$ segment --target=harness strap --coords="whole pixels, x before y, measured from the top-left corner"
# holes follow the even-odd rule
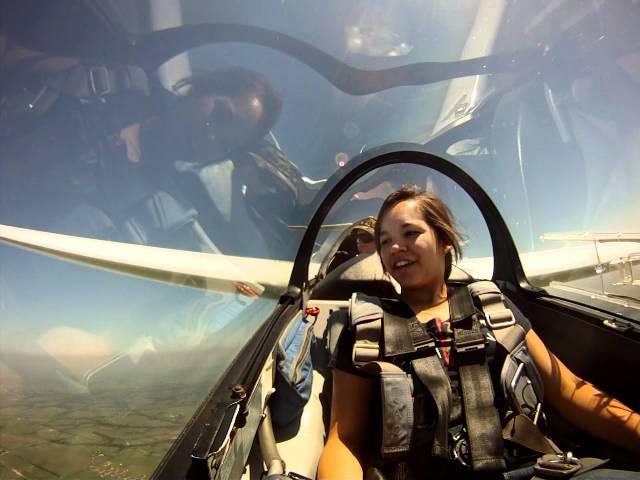
[[[504,350],[504,351],[509,353],[515,350],[517,346],[521,344],[525,339],[526,334],[522,326],[516,324],[508,327],[495,330],[491,330],[497,342]]]
[[[388,312],[384,312],[384,322],[383,326],[384,344],[384,354],[385,358],[391,358],[415,353],[417,350],[414,344],[414,335],[417,335],[417,330],[423,330],[415,318],[409,321],[409,325],[406,317],[401,317]],[[417,329],[415,327],[411,328],[413,323],[417,324]],[[432,342],[432,346],[435,347],[435,343]]]
[[[524,339],[525,333],[521,326],[517,325],[513,313],[505,304],[503,295],[495,283],[488,281],[480,281],[469,284],[468,289],[473,297],[478,303],[483,313],[488,326],[491,330],[497,341],[504,349],[507,353],[513,351]]]
[[[135,91],[144,95],[148,95],[149,87],[146,73],[140,67],[132,65],[96,65],[90,66],[79,64],[61,73],[58,77],[52,76],[50,83],[66,95],[80,97],[99,97],[130,91]]]
[[[475,312],[470,291],[466,288],[461,288],[454,291],[449,300],[451,307],[451,319],[454,337],[454,346],[459,364],[460,382],[473,469],[477,471],[486,471],[505,470],[504,449],[500,420],[494,402],[494,392],[485,352],[485,337]]]
[[[75,108],[82,106],[83,123],[86,123],[87,113],[86,105],[90,105],[93,113],[90,123],[95,123],[96,119],[105,124],[102,128],[106,128],[111,133],[142,120],[147,113],[148,105],[147,98],[150,91],[149,82],[145,71],[140,67],[133,65],[87,65],[80,63],[51,71],[39,67],[40,63],[49,60],[45,55],[38,55],[21,61],[16,64],[0,68],[0,137],[6,137],[27,131],[37,121],[53,107],[61,96],[78,98],[80,101]]]
[[[457,288],[450,288],[449,291],[450,320],[453,328],[462,324],[468,324],[468,319],[472,317],[475,313],[475,308],[473,303],[473,299],[469,290],[467,287],[461,287]]]
[[[47,112],[59,97],[59,93],[45,84],[34,82],[33,67],[47,57],[43,55],[35,55],[11,65],[0,66],[0,138],[6,138],[23,131],[27,126]]]
[[[437,410],[437,417],[435,423],[434,436],[434,440],[431,452],[433,456],[440,457],[445,459],[449,459],[448,439],[449,419],[452,403],[452,393],[449,378],[439,358],[435,354],[427,357],[416,359],[411,362],[414,371],[419,379],[429,391],[435,403]]]
[[[490,281],[480,281],[470,284],[468,288],[473,296],[480,304],[488,324],[491,329],[496,329],[515,324],[515,319],[511,310],[506,307],[503,296],[496,284]]]
[[[338,351],[337,347],[340,336],[342,332],[348,323],[349,319],[348,311],[340,309],[333,312],[329,317],[327,322],[328,324],[325,333],[325,340],[326,348],[329,354],[328,367],[331,368],[335,367],[337,358]]]
[[[362,367],[368,363],[377,361],[380,357],[380,341],[382,334],[382,320],[384,315],[379,298],[365,295],[358,293],[354,293],[349,304],[351,322],[355,330],[355,340],[352,355],[353,364],[357,367]]]
[[[485,335],[476,316],[476,312],[470,292],[467,288],[458,288],[453,291],[449,298],[450,309],[451,325],[453,332],[453,342],[459,365],[476,364],[481,364],[486,362],[486,340]]]
[[[526,333],[522,327],[516,323],[512,311],[507,307],[503,294],[493,282],[481,281],[469,285],[469,290],[483,311],[487,325],[491,330],[497,342],[507,355],[500,375],[500,383],[508,401],[515,413],[524,413],[534,420],[532,424],[536,424],[541,408],[544,395],[544,386],[536,368],[530,368],[533,362],[530,357],[526,348]],[[543,434],[538,430],[537,437]],[[524,375],[520,376],[521,371]]]
[[[560,449],[549,439],[545,437],[538,427],[532,421],[529,417],[523,414],[518,414],[509,419],[503,429],[503,438],[534,451],[545,454],[551,453],[556,454],[562,453]]]
[[[409,341],[413,351],[421,353],[421,358],[412,360],[411,365],[420,382],[426,387],[434,402],[437,410],[434,432],[434,439],[431,454],[435,457],[449,459],[448,438],[449,421],[452,407],[452,391],[449,376],[439,356],[434,355],[437,351],[434,338],[425,332],[424,328],[414,316],[408,322],[404,318],[404,335],[409,337]],[[390,315],[385,315],[385,342],[387,338],[387,319]]]
[[[363,365],[362,370],[379,376],[382,400],[382,437],[381,454],[383,458],[407,454],[410,450],[414,423],[413,400],[413,387],[411,376],[394,364],[376,361]]]
[[[461,366],[459,370],[465,417],[473,467],[474,471],[493,471],[506,469],[506,464],[504,458],[504,447],[499,417],[494,404],[494,392],[489,372],[488,365],[485,363],[480,365],[478,364]]]
[[[146,73],[142,68],[134,65],[87,65],[79,63],[57,71],[43,71],[36,68],[39,63],[49,59],[44,55],[35,55],[3,68],[5,74],[11,74],[11,80],[3,79],[0,85],[4,88],[12,85],[18,89],[35,78],[39,79],[42,86],[47,86],[63,94],[76,97],[100,97],[107,95],[121,93],[125,91],[135,91],[144,95],[149,95],[149,85]]]
[[[399,353],[409,353],[415,350],[406,328],[406,322],[389,315],[383,332],[382,320],[385,314],[381,306],[380,298],[354,293],[349,304],[351,323],[355,330],[355,340],[352,353],[354,365],[379,377],[382,402],[382,435],[381,454],[383,458],[407,454],[410,450],[414,423],[413,400],[413,382],[411,376],[396,365],[388,362],[377,361],[380,357],[380,342],[384,338],[386,350],[388,341],[392,349],[396,348]]]

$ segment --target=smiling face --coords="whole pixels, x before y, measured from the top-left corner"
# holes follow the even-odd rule
[[[413,290],[428,289],[435,292],[440,291],[444,283],[445,269],[445,256],[453,248],[439,241],[435,231],[425,220],[415,200],[406,200],[398,203],[388,210],[382,220],[380,230],[380,255],[385,268],[402,287],[403,293]]]

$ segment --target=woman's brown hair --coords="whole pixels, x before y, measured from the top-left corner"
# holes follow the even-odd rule
[[[380,252],[380,230],[384,216],[396,205],[404,201],[412,200],[416,202],[425,222],[433,229],[440,244],[451,246],[457,260],[462,257],[461,244],[462,236],[455,226],[453,217],[449,209],[441,199],[424,191],[416,186],[407,185],[400,188],[386,197],[379,211],[374,233],[377,251]],[[450,251],[445,258],[445,269],[444,276],[446,281],[450,275],[453,256]]]

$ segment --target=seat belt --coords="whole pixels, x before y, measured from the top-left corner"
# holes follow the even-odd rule
[[[385,313],[384,327],[385,349],[385,356],[394,352],[387,352],[388,340],[402,338],[404,342],[410,346],[413,354],[420,357],[410,361],[411,365],[420,382],[426,387],[436,406],[437,414],[434,431],[434,439],[431,452],[432,456],[448,459],[449,455],[448,441],[449,433],[449,421],[452,404],[452,392],[448,373],[439,357],[434,338],[425,332],[418,320],[414,317],[409,320]],[[396,348],[399,354],[401,349]]]
[[[487,324],[497,341],[507,354],[501,373],[500,381],[504,388],[513,381],[513,372],[509,368],[510,357],[520,362],[520,368],[524,368],[525,359],[521,356],[529,354],[518,348],[525,340],[526,333],[522,327],[516,323],[512,312],[505,304],[503,295],[495,283],[488,281],[479,281],[469,285],[469,290],[483,311]],[[533,385],[536,396],[539,400],[533,420],[522,412],[511,416],[503,427],[503,439],[507,440],[542,454],[561,454],[562,452],[551,439],[545,436],[538,426],[537,421],[542,404],[544,389],[541,379],[532,377],[531,372],[527,371],[527,381]]]
[[[149,86],[146,74],[142,68],[134,65],[96,65],[88,66],[80,63],[64,71],[50,75],[50,79],[47,83],[66,95],[78,97],[101,97],[121,93],[127,91],[131,91],[147,96],[149,92]]]
[[[506,469],[502,431],[499,416],[494,403],[494,391],[486,356],[485,337],[475,311],[471,294],[467,287],[455,289],[449,299],[450,307],[451,324],[453,331],[453,345],[458,363],[466,427],[471,455],[473,471],[502,471]]]
[[[546,437],[532,420],[524,414],[518,414],[510,418],[503,428],[503,438],[536,452],[543,454],[561,454],[562,452],[550,439]]]
[[[379,298],[357,293],[354,293],[349,304],[349,316],[351,320],[351,324],[355,331],[355,340],[352,355],[353,364],[357,367],[362,367],[368,363],[378,361],[380,357],[380,343],[382,332],[382,320],[384,315]]]
[[[507,352],[511,352],[517,344],[524,340],[524,331],[521,326],[517,325],[512,311],[505,305],[503,296],[496,284],[490,281],[480,281],[469,284],[468,288],[473,298],[477,300],[486,320],[487,325],[491,330],[497,341]]]
[[[147,114],[150,90],[148,78],[144,70],[136,65],[96,65],[88,66],[80,63],[55,72],[42,71],[34,68],[48,57],[39,55],[0,69],[0,138],[9,137],[26,132],[50,110],[61,96],[78,98],[80,102],[76,108],[82,107],[84,113],[89,105],[94,113],[93,116],[99,119],[111,133],[143,120]]]
[[[449,419],[452,402],[452,395],[449,377],[437,355],[432,355],[427,357],[417,359],[412,361],[411,364],[415,373],[418,378],[429,391],[435,403],[438,412],[434,432],[434,438],[431,455],[445,459],[449,459],[449,448],[448,444],[449,430]]]
[[[349,312],[352,325],[355,329],[355,339],[352,355],[353,364],[362,370],[378,376],[380,380],[382,417],[382,435],[381,454],[383,458],[407,454],[410,450],[413,431],[414,418],[413,405],[413,385],[411,376],[396,365],[388,362],[380,361],[380,344],[382,333],[382,322],[384,315],[379,298],[354,293],[349,304]]]
[[[380,380],[382,419],[382,435],[381,456],[385,458],[407,454],[410,450],[413,433],[414,418],[413,405],[413,387],[410,375],[396,365],[388,362],[375,361],[367,363],[360,369],[378,376]]]

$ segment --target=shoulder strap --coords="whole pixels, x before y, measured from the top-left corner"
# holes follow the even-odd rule
[[[490,328],[495,337],[497,342],[508,352],[512,351],[524,340],[525,334],[524,329],[515,322],[515,318],[512,311],[506,306],[503,295],[495,283],[490,281],[478,281],[468,285],[468,289],[477,305],[482,310],[488,328]]]
[[[132,65],[87,65],[80,63],[59,74],[56,78],[52,76],[50,82],[63,93],[70,96],[83,97],[100,97],[131,91],[145,95],[149,95],[149,86],[146,74],[142,68]]]
[[[407,454],[410,450],[414,424],[413,397],[413,384],[410,375],[405,372],[398,366],[388,362],[375,361],[362,366],[362,370],[377,375],[380,380],[382,418],[382,435],[381,454],[383,458]]]
[[[454,335],[454,347],[459,364],[460,383],[462,391],[465,419],[473,469],[477,471],[504,471],[506,467],[500,419],[494,401],[494,391],[486,357],[485,337],[476,314],[470,291],[466,288],[455,289],[450,298],[451,322]]]
[[[477,281],[468,285],[468,289],[475,300],[477,301],[485,316],[488,326],[493,329],[502,328],[515,324],[515,319],[511,310],[505,305],[503,296],[500,290],[494,282],[488,281]]]
[[[351,298],[349,306],[349,315],[351,327],[355,330],[355,340],[352,355],[353,362],[356,367],[378,376],[380,380],[382,416],[382,436],[381,455],[385,457],[407,454],[410,450],[414,419],[413,406],[413,388],[411,377],[398,366],[388,362],[380,361],[380,342],[383,337],[382,330],[382,324],[384,313],[379,298],[369,296],[359,293],[354,293]]]
[[[327,327],[325,331],[325,336],[324,341],[326,350],[329,356],[327,367],[331,368],[335,367],[338,353],[338,342],[343,330],[347,326],[349,319],[348,313],[343,309],[338,309],[331,314],[327,320]]]
[[[452,404],[452,391],[449,377],[440,360],[437,356],[433,355],[413,360],[411,364],[416,375],[421,382],[428,390],[436,406],[437,412],[437,418],[435,419],[434,438],[431,454],[436,457],[447,459],[449,458],[448,438],[449,420]]]
[[[544,386],[537,370],[527,351],[525,341],[526,333],[521,325],[516,323],[514,314],[505,302],[504,297],[497,285],[490,281],[480,281],[469,284],[469,289],[477,305],[482,309],[486,322],[497,342],[507,355],[507,359],[501,372],[501,384],[506,387],[513,379],[513,372],[509,364],[511,359],[519,364],[526,364],[527,373],[537,397],[541,400],[544,396]]]
[[[452,398],[451,386],[448,375],[436,353],[435,342],[433,338],[425,333],[417,319],[398,316],[383,310],[380,299],[360,294],[353,294],[350,306],[351,325],[355,330],[355,340],[353,352],[353,361],[356,367],[377,375],[380,379],[382,402],[382,457],[409,453],[414,425],[413,402],[413,383],[411,375],[392,363],[380,359],[385,358],[412,358],[411,365],[418,379],[428,390],[436,406],[438,413],[435,426],[434,439],[431,455],[442,458],[448,458],[448,429]]]
[[[349,310],[350,326],[355,330],[355,339],[352,357],[353,362],[356,367],[361,367],[370,362],[377,361],[380,357],[380,342],[382,334],[382,320],[384,315],[379,298],[365,295],[361,293],[354,293],[351,298],[349,306]]]
[[[525,337],[526,333],[522,327],[516,323],[514,314],[505,302],[503,294],[495,283],[488,281],[481,281],[470,284],[468,288],[477,305],[483,312],[487,325],[495,337],[497,342],[507,354],[500,376],[501,385],[509,402],[524,403],[513,399],[508,393],[508,389],[515,392],[519,389],[519,394],[523,395],[525,389],[519,387],[520,383],[532,385],[537,399],[536,409],[533,413],[534,420],[529,416],[519,411],[516,404],[515,414],[511,416],[503,428],[503,438],[512,442],[543,454],[552,453],[556,454],[560,451],[554,443],[542,433],[537,424],[537,419],[540,412],[541,404],[544,393],[544,388],[536,368],[526,349]],[[519,380],[520,374],[526,370],[526,377]]]

